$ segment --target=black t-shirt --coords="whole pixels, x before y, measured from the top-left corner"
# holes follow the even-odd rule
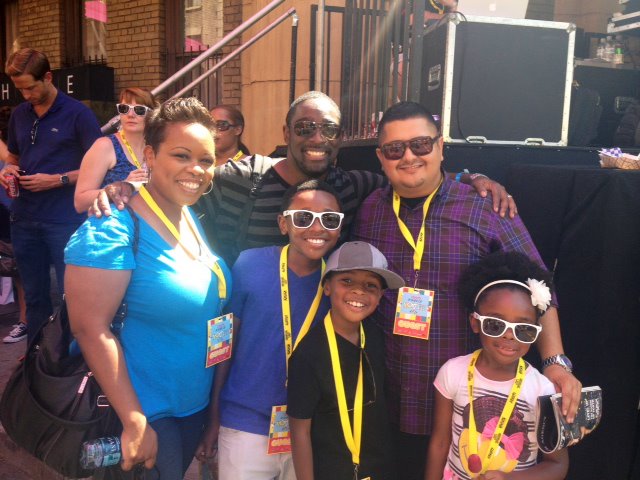
[[[314,476],[315,480],[353,480],[353,466],[351,454],[346,444],[341,426],[329,349],[323,322],[319,322],[301,342],[289,360],[288,393],[288,403],[287,412],[290,417],[301,419],[312,419],[311,436],[313,450]],[[384,343],[382,334],[371,320],[367,319],[363,322],[365,333],[365,345],[363,359],[363,374],[364,400],[359,478],[370,476],[373,480],[395,479],[391,438],[384,392]],[[341,367],[351,422],[353,422],[352,411],[360,358],[360,348],[336,334]]]

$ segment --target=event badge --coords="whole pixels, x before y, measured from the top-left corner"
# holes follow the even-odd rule
[[[267,454],[272,455],[272,454],[291,453],[291,439],[288,418],[286,411],[287,407],[286,405],[272,407],[272,411],[269,431],[268,446]]]
[[[394,334],[428,340],[435,292],[432,290],[419,289],[408,287],[403,287],[399,291],[393,331]]]
[[[216,318],[212,319],[207,322],[207,347],[206,368],[210,367],[231,358],[233,335],[233,314],[230,313]]]

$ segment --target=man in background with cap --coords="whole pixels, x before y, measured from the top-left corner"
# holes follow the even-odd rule
[[[432,423],[433,381],[440,366],[450,358],[472,352],[473,339],[465,311],[458,298],[457,283],[463,269],[493,251],[521,251],[544,266],[530,236],[519,217],[512,220],[494,214],[490,199],[480,197],[469,186],[450,180],[443,169],[443,140],[431,115],[421,104],[402,102],[388,108],[380,122],[377,155],[390,184],[375,191],[363,202],[353,226],[353,238],[374,244],[386,257],[391,270],[399,273],[413,290],[404,296],[392,291],[385,292],[374,318],[385,332],[387,377],[391,421],[396,430],[396,450],[398,454],[399,478],[406,480],[422,479]],[[571,373],[571,366],[563,351],[557,311],[553,305],[541,319],[543,330],[538,341],[538,350],[547,368],[543,371],[567,400],[563,405],[563,411],[571,422],[577,409],[581,384]],[[396,318],[396,306],[401,312],[414,309],[419,305],[425,321],[416,321],[410,316]]]

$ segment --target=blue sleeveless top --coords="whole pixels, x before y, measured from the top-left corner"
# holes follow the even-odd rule
[[[114,167],[107,171],[102,183],[101,188],[104,188],[105,186],[118,181],[124,181],[132,170],[136,170],[137,167],[130,162],[126,156],[121,144],[117,139],[115,134],[107,136],[112,142],[116,156],[116,163]]]

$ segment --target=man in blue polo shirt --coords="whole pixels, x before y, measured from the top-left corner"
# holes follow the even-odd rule
[[[27,312],[27,335],[29,340],[51,313],[49,265],[54,264],[59,290],[63,291],[64,262],[62,253],[69,238],[87,215],[75,212],[73,201],[74,189],[80,164],[85,153],[101,134],[96,117],[86,106],[61,92],[53,85],[49,62],[46,55],[33,49],[25,48],[12,54],[7,61],[6,73],[26,100],[15,109],[9,121],[7,163],[0,173],[0,184],[6,188],[8,179],[16,177],[19,183],[19,195],[13,202],[11,209],[11,237],[20,275],[24,284]]]

